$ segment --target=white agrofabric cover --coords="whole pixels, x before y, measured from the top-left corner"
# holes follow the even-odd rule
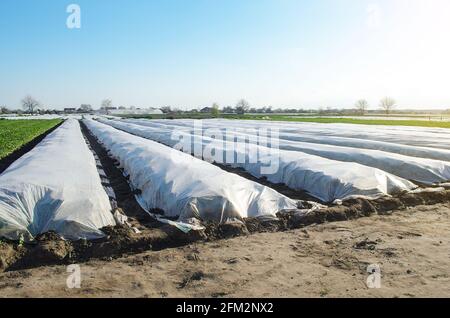
[[[55,231],[64,238],[74,240],[82,238],[89,239],[95,239],[105,236],[99,229],[106,226],[115,225],[108,196],[102,187],[95,160],[82,135],[78,121],[71,119],[64,123],[47,137],[32,150],[13,163],[0,177],[0,236],[15,240],[22,238],[26,240],[32,240],[36,235],[50,231]]]
[[[340,146],[317,144],[305,142],[293,141],[285,139],[279,139],[278,144],[279,148],[285,150],[298,151],[334,160],[349,162],[355,162],[364,165],[377,168],[403,178],[425,184],[430,185],[438,183],[446,182],[450,180],[450,162],[427,159],[408,156],[376,150],[359,149],[348,146]],[[212,123],[208,121],[202,121],[203,132],[208,129],[220,130],[224,136],[229,127],[225,127],[219,123]],[[235,135],[247,137],[249,142],[256,143],[256,138],[250,138],[250,136],[255,137],[257,130],[248,131],[236,129]],[[166,121],[167,124],[154,124],[155,126],[170,129],[177,129],[176,122],[175,125],[171,125],[171,121]],[[191,120],[191,125],[183,126],[191,133],[202,133],[202,131],[194,132],[193,127],[193,123]],[[144,122],[137,122],[143,125],[148,125]]]
[[[302,128],[297,128],[298,132],[292,132],[293,129],[288,129],[287,123],[271,122],[259,121],[262,123],[255,123],[251,124],[236,120],[229,120],[210,119],[206,120],[202,120],[202,126],[209,128],[214,127],[233,128],[238,129],[266,127],[279,129],[279,138],[291,141],[296,141],[320,144],[324,144],[364,149],[371,149],[400,154],[408,156],[446,161],[450,161],[450,150],[446,149],[444,144],[440,148],[436,148],[421,146],[415,146],[385,141],[381,141],[357,138],[353,137],[341,137],[330,135],[328,129],[323,128],[326,135],[321,135],[318,125],[326,126],[331,124],[315,124],[316,129],[313,132],[306,127]],[[193,127],[193,120],[150,120],[153,126],[157,124],[164,125],[178,125],[184,127]],[[144,125],[148,125],[150,121],[143,119],[129,119],[122,121]],[[450,130],[440,129],[434,132],[441,134],[434,138],[433,144],[438,140],[442,140],[442,134],[450,134]],[[414,130],[409,130],[417,127],[399,127],[411,132],[410,136],[414,136],[418,132]],[[387,126],[381,126],[388,132],[394,129]],[[347,131],[349,125],[342,127],[338,129]],[[365,130],[359,127],[360,132]],[[333,130],[338,134],[335,127]],[[426,132],[431,131],[427,128]]]
[[[450,161],[450,150],[419,146],[414,146],[403,144],[398,144],[391,142],[345,137],[326,136],[307,134],[308,133],[298,134],[283,132],[280,135],[280,139],[284,139],[294,141],[299,141],[311,143],[332,145],[349,147],[363,149],[368,149],[377,150],[409,156],[421,158],[425,158],[446,161]]]
[[[299,134],[305,134],[326,137],[324,136],[344,137],[387,142],[422,147],[427,147],[445,149],[450,149],[450,130],[441,128],[431,128],[402,126],[368,125],[333,123],[328,124],[318,123],[294,122],[261,121],[257,120],[230,120],[214,119],[210,121],[222,122],[232,126],[257,128],[258,127],[278,127],[281,132],[289,132]]]
[[[265,177],[271,182],[277,184],[284,184],[295,190],[303,190],[315,197],[325,202],[331,202],[338,199],[343,200],[356,197],[374,198],[410,190],[416,187],[413,183],[378,169],[351,162],[342,162],[300,152],[281,150],[277,152],[266,147],[250,144],[222,142],[206,137],[191,134],[187,131],[178,131],[179,136],[186,140],[191,140],[192,144],[201,145],[203,152],[203,159],[210,162],[225,162],[224,157],[218,159],[210,150],[212,142],[216,151],[221,154],[231,150],[235,158],[240,157],[246,159],[239,162],[226,163],[231,166],[242,168],[249,173],[258,178]],[[117,121],[99,119],[113,127],[174,147],[180,142],[172,138],[172,130],[161,127],[156,128]],[[278,160],[278,169],[267,175],[262,167]],[[260,160],[255,160],[254,154],[258,154]]]
[[[272,189],[223,170],[213,165],[153,141],[129,134],[92,120],[84,120],[85,124],[102,145],[107,149],[112,157],[119,161],[120,165],[129,176],[131,185],[142,192],[136,197],[146,212],[155,209],[163,210],[166,217],[178,217],[180,222],[188,222],[191,218],[220,222],[248,217],[275,216],[278,211],[297,209],[297,203]]]
[[[320,127],[319,130],[312,125],[299,125],[299,127],[295,130],[300,133],[305,133],[324,136],[332,136],[363,139],[388,142],[421,147],[428,147],[442,149],[450,149],[450,133],[444,131],[440,132],[431,132],[420,127],[408,127],[416,129],[405,129],[401,127],[397,129],[392,128],[389,126],[376,126],[364,127],[364,125],[342,124],[324,124],[324,128]]]

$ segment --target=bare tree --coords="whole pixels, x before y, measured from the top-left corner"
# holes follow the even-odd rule
[[[384,97],[380,102],[380,108],[382,108],[388,116],[390,114],[393,109],[396,105],[396,101],[392,98],[388,97]]]
[[[250,105],[245,99],[241,99],[241,101],[240,99],[236,105],[236,112],[239,114],[244,114],[249,111]]]
[[[80,110],[83,112],[91,112],[93,110],[91,105],[87,104],[81,104],[80,106]]]
[[[369,106],[368,101],[364,99],[361,99],[356,102],[355,106],[357,110],[361,115],[365,115]]]
[[[40,103],[30,95],[27,95],[26,97],[22,99],[21,103],[23,108],[26,112],[33,113],[35,109],[39,107],[40,105]]]
[[[171,113],[172,111],[171,106],[164,106],[160,108],[161,110],[164,114]]]
[[[105,110],[113,106],[112,100],[108,99],[106,99],[102,101],[101,105],[101,109],[105,109]]]
[[[216,103],[213,103],[211,110],[211,115],[214,117],[218,117],[220,112],[219,107],[220,106]]]
[[[9,113],[9,109],[5,106],[1,106],[0,109],[0,114],[7,114]]]
[[[101,106],[100,109],[105,111],[107,113],[105,114],[110,114],[110,110],[113,106],[112,100],[110,99],[106,99],[101,102]]]

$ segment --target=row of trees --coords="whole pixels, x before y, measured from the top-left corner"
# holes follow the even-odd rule
[[[243,115],[244,114],[249,112],[250,110],[250,104],[244,99],[242,99],[237,102],[235,108],[233,108],[229,106],[224,108],[222,112],[229,113],[234,113]],[[212,116],[216,117],[219,116],[220,112],[220,108],[218,104],[214,102],[211,108],[211,112]]]
[[[239,100],[234,108],[230,106],[224,107],[222,111],[225,113],[229,113],[244,114],[249,112],[252,113],[295,112],[299,112],[304,110],[292,109],[280,109],[272,110],[272,107],[250,108],[250,104],[244,99]],[[30,113],[34,113],[41,105],[36,99],[29,95],[27,95],[21,102],[24,111]],[[396,106],[396,101],[392,98],[388,97],[384,97],[379,104],[379,106],[388,116]],[[367,113],[369,106],[368,100],[361,99],[356,102],[355,107],[359,114],[364,115]],[[107,109],[113,106],[111,99],[104,99],[101,104],[101,109]],[[218,104],[214,103],[211,108],[211,114],[214,116],[218,116],[220,112],[220,108]],[[179,111],[168,106],[165,106],[160,109],[165,113],[179,112]],[[92,107],[89,105],[81,105],[80,110],[85,111],[92,111]],[[7,113],[10,111],[5,107],[0,107],[0,113]]]
[[[284,112],[282,113],[290,112],[294,113],[298,112],[302,112],[304,110],[292,109],[280,109],[272,110],[272,107],[254,108],[250,108],[250,104],[244,99],[242,99],[237,103],[235,108],[228,106],[223,108],[223,112],[227,113],[231,113],[244,114],[249,112],[252,113],[275,113]],[[392,112],[396,105],[396,101],[392,98],[388,97],[384,97],[384,98],[380,100],[379,107],[388,115]],[[362,99],[357,101],[355,105],[356,109],[359,114],[364,115],[367,113],[369,106],[368,100]],[[215,115],[219,113],[219,107],[217,103],[214,103],[212,107],[212,114]]]
[[[223,113],[229,113],[244,114],[249,112],[252,113],[275,113],[284,112],[282,113],[290,112],[294,113],[300,111],[296,109],[280,109],[272,110],[272,107],[254,108],[250,108],[250,104],[244,99],[240,99],[237,104],[235,108],[228,106],[223,109]],[[388,115],[392,112],[396,105],[396,101],[392,98],[388,97],[384,97],[384,98],[380,100],[379,107]],[[367,113],[369,106],[368,100],[362,99],[357,101],[355,105],[356,109],[359,114],[364,115]],[[211,108],[211,112],[213,116],[218,116],[219,112],[220,112],[218,103],[214,103]]]
[[[396,102],[393,98],[387,97],[385,97],[380,101],[379,106],[388,116],[396,106]],[[356,101],[355,107],[357,110],[359,114],[364,115],[366,114],[369,107],[369,104],[367,100],[363,99]]]
[[[41,106],[40,102],[30,95],[27,95],[26,97],[22,99],[21,104],[24,111],[28,113],[33,113]],[[91,105],[85,104],[84,104],[80,106],[79,110],[85,112],[89,112],[93,110]]]
[[[40,102],[30,95],[26,95],[21,101],[21,104],[22,108],[25,113],[34,113],[38,111],[42,113],[44,113],[43,109],[38,109],[42,106]],[[78,111],[85,112],[89,112],[93,110],[92,106],[87,104],[83,104],[79,107]],[[13,111],[9,110],[6,106],[1,106],[0,109],[0,114],[6,114],[16,112],[18,111]],[[45,113],[54,112],[56,112],[56,110],[52,111],[50,110],[46,110]]]
[[[243,114],[248,113],[250,109],[250,104],[244,99],[240,99],[237,103],[235,107],[227,106],[222,109],[222,112],[227,113],[232,113]],[[211,107],[207,107],[206,109],[210,111],[213,116],[217,116],[221,113],[220,107],[217,103],[213,103]],[[176,108],[172,108],[171,106],[164,106],[160,108],[162,112],[166,114],[175,113],[179,113],[184,112]],[[191,110],[187,112],[198,112],[197,108]]]

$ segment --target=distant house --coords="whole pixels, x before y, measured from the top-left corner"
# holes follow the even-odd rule
[[[203,113],[211,113],[213,109],[212,107],[205,107],[201,109],[200,112]]]
[[[146,115],[159,114],[163,114],[163,113],[160,109],[154,108],[142,108],[136,107],[125,109],[119,107],[119,109],[111,110],[110,109],[108,113],[112,115]]]
[[[64,108],[64,113],[74,113],[76,112],[76,108]]]

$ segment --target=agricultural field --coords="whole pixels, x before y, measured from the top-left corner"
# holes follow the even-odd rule
[[[53,266],[81,263],[95,264],[110,272],[124,272],[147,283],[142,289],[131,291],[138,296],[189,296],[240,295],[237,288],[222,289],[223,283],[234,279],[228,272],[261,263],[280,269],[267,276],[267,288],[262,289],[251,279],[246,283],[252,296],[301,296],[305,290],[292,288],[280,292],[275,283],[286,285],[293,279],[300,285],[308,283],[319,287],[314,292],[317,297],[342,295],[342,279],[351,287],[353,296],[363,296],[365,289],[360,289],[367,264],[382,263],[392,275],[400,271],[413,272],[420,276],[387,280],[392,287],[366,296],[406,296],[413,288],[416,295],[445,294],[445,288],[439,288],[446,279],[446,258],[439,251],[448,248],[450,237],[445,228],[449,222],[450,178],[450,133],[445,128],[337,123],[270,121],[266,120],[206,119],[200,122],[189,119],[148,119],[88,117],[81,119],[70,117],[0,175],[0,271],[0,278],[9,282],[0,291],[0,295],[17,296],[23,292],[9,287],[16,283],[6,272],[27,270],[31,277],[24,293],[34,296],[37,291],[51,297],[53,292],[68,293],[59,282],[48,290],[36,289],[40,278]],[[14,132],[2,136],[26,136],[34,126],[52,128],[62,120],[1,120],[0,124]],[[106,287],[99,278],[88,282],[94,295],[122,296],[129,292],[120,278],[115,288]],[[158,280],[142,278],[148,259],[153,259],[167,272],[153,273],[173,280],[162,289]],[[170,259],[184,260],[187,272],[171,277],[168,273],[173,271]],[[300,264],[305,271],[286,274],[287,266],[296,267]],[[431,266],[420,263],[416,254],[426,254]],[[262,267],[247,275],[264,276],[267,271]],[[322,271],[332,278],[325,284],[321,279]],[[418,280],[425,281],[426,287],[414,289]],[[233,258],[224,251],[238,248]],[[430,226],[438,217],[441,225]]]
[[[60,123],[61,123],[61,119],[54,119],[50,120],[0,120],[0,160],[9,155],[13,152]]]
[[[324,123],[322,124],[339,123],[351,124],[374,125],[407,126],[438,128],[450,128],[450,120],[447,116],[401,116],[397,115],[385,116],[322,116],[315,114],[306,116],[279,114],[247,114],[243,115],[233,114],[220,114],[216,117],[206,113],[182,113],[178,114],[149,115],[122,115],[123,118],[138,119],[196,119],[200,120],[218,118],[240,120],[255,120],[270,121]]]
[[[439,119],[431,120],[425,117],[421,118],[409,119],[399,119],[386,117],[384,118],[358,117],[358,118],[326,117],[307,117],[285,116],[274,116],[270,118],[274,120],[294,122],[302,122],[325,123],[339,123],[352,124],[375,125],[405,126],[428,127],[446,128],[450,128],[450,123],[447,118],[445,121]]]

